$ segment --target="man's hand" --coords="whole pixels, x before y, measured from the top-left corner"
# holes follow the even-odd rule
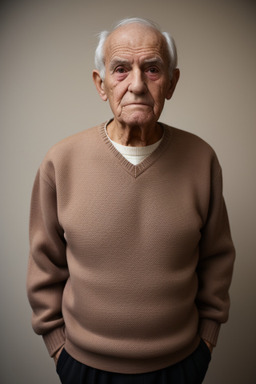
[[[64,347],[63,345],[55,354],[53,357],[55,364],[56,366],[58,361],[58,360],[61,353]]]
[[[209,349],[212,354],[213,349],[213,345],[204,339],[203,339],[205,343]]]

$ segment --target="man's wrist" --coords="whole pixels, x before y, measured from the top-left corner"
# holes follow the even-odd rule
[[[57,364],[58,360],[61,353],[64,347],[63,345],[58,351],[57,349],[57,351],[53,356],[54,361],[57,366]]]
[[[214,346],[209,342],[207,340],[203,339],[205,343],[209,349],[212,354],[213,350]]]

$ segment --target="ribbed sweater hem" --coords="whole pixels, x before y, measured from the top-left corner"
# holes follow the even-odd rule
[[[44,335],[43,334],[43,339],[47,348],[48,351],[51,357],[53,357],[56,352],[64,345],[65,341],[65,328],[63,325],[62,327],[54,329],[53,331]]]
[[[202,319],[200,323],[199,329],[199,333],[201,337],[205,340],[206,340],[214,346],[216,346],[218,337],[219,335],[221,325],[218,323],[209,319]]]

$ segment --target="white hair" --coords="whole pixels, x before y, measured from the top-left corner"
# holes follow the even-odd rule
[[[125,25],[136,23],[152,28],[152,29],[161,33],[165,40],[167,45],[169,56],[169,70],[170,78],[172,78],[173,71],[177,66],[177,51],[176,46],[174,40],[171,35],[167,32],[162,32],[158,25],[152,21],[142,18],[127,18],[122,20],[116,24],[112,31],[103,31],[98,35],[99,39],[98,45],[95,52],[95,68],[99,71],[102,81],[105,77],[105,68],[104,45],[108,36],[115,30]]]

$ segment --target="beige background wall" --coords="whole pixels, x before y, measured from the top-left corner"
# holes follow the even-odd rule
[[[94,50],[97,41],[96,33],[103,29],[108,29],[116,20],[129,16],[139,16],[153,19],[172,34],[177,41],[181,79],[173,99],[167,104],[161,120],[199,135],[214,147],[222,164],[224,176],[224,190],[230,218],[233,236],[237,251],[237,258],[232,290],[232,306],[229,323],[222,328],[218,346],[214,353],[206,384],[252,384],[256,382],[255,363],[256,325],[255,294],[256,250],[255,209],[256,186],[255,175],[256,153],[255,149],[256,97],[256,8],[254,0],[186,0],[157,0],[59,1],[55,0],[21,1],[8,0],[1,3],[0,38],[0,111],[1,223],[0,240],[1,254],[0,283],[1,309],[0,322],[1,338],[0,381],[4,384],[32,384],[59,383],[53,363],[48,356],[41,338],[34,335],[30,325],[30,309],[26,300],[25,284],[28,248],[28,218],[31,189],[36,170],[47,150],[56,142],[65,137],[108,119],[111,115],[107,106],[99,99],[91,79]]]

